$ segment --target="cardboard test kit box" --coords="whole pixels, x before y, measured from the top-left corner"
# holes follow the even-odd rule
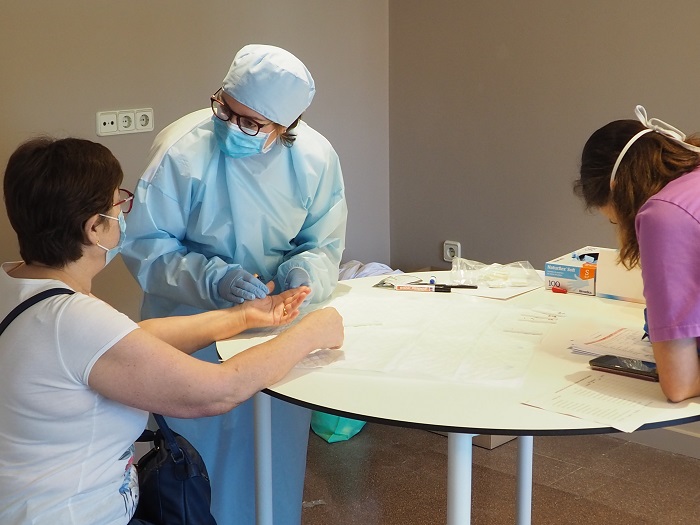
[[[595,286],[598,255],[604,248],[588,246],[552,260],[545,264],[545,284],[547,289],[554,287],[566,289],[568,292],[589,295],[596,295],[596,290]]]
[[[617,250],[611,249],[605,249],[600,251],[597,263],[596,280],[596,295],[603,298],[620,300],[639,303],[645,303],[643,292],[643,284],[641,270],[638,266],[631,270],[627,270],[622,264],[618,263],[619,254]]]

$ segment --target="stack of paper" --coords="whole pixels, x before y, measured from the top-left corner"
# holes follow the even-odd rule
[[[700,411],[699,405],[691,400],[676,404],[672,404],[667,401],[657,383],[600,372],[578,372],[567,377],[569,384],[555,391],[524,402],[524,404],[550,411],[571,416],[609,426],[625,432],[632,432],[647,423],[697,415]]]
[[[591,334],[588,338],[572,341],[571,349],[573,353],[595,356],[602,355],[611,355],[654,362],[652,347],[650,341],[641,339],[642,334],[641,330],[634,330],[627,328],[621,328],[614,330],[601,330]]]

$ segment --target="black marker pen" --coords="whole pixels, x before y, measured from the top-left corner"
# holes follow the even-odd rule
[[[447,285],[433,284],[406,284],[402,285],[394,285],[395,290],[404,291],[436,292],[451,292],[451,288]]]

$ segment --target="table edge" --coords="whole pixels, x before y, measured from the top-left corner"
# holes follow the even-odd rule
[[[301,407],[347,418],[405,428],[412,428],[436,432],[473,434],[480,435],[529,436],[555,436],[624,433],[624,431],[611,427],[591,427],[541,430],[543,429],[515,429],[447,426],[384,418],[348,412],[300,400],[275,391],[270,388],[265,388],[262,392],[276,399]],[[700,421],[700,415],[665,421],[647,423],[638,428],[634,432],[675,426]]]

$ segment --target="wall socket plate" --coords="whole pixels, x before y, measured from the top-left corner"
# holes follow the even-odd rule
[[[117,125],[119,133],[124,133],[132,131],[135,129],[135,117],[134,112],[128,111],[120,111],[117,115]]]
[[[142,108],[138,109],[124,109],[96,112],[96,132],[98,136],[107,136],[124,134],[148,132],[154,130],[154,113],[152,108]]]
[[[96,116],[96,125],[97,135],[102,136],[116,134],[118,133],[118,129],[117,112],[113,111],[107,112],[99,112]]]
[[[461,245],[459,241],[454,241],[446,240],[443,244],[443,260],[447,262],[451,262],[456,257],[461,257]]]

